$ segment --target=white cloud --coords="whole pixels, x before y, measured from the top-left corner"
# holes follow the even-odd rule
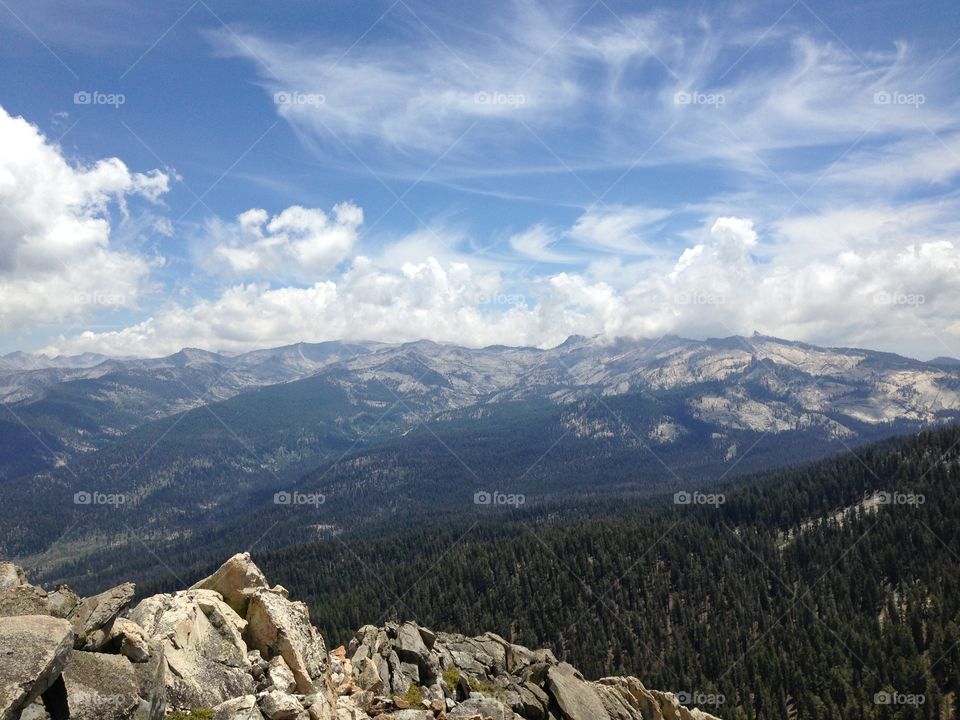
[[[0,106],[0,330],[88,317],[101,307],[134,307],[149,276],[151,261],[135,253],[112,247],[109,204],[114,203],[126,214],[126,198],[138,195],[155,202],[168,190],[170,177],[156,170],[147,174],[133,173],[117,158],[104,159],[86,167],[68,164],[58,147],[47,141],[40,131],[22,118],[11,116]]]
[[[96,347],[109,353],[146,355],[170,353],[188,345],[231,351],[238,351],[287,343],[347,338],[394,341],[423,338],[484,344],[540,337],[535,314],[513,307],[504,312],[488,313],[482,303],[495,294],[499,283],[495,277],[477,275],[463,263],[444,265],[432,258],[389,271],[378,269],[368,258],[358,257],[338,281],[322,281],[305,288],[287,287],[273,289],[263,284],[233,285],[213,300],[202,300],[189,307],[171,305],[147,320],[118,332],[84,334],[59,340],[57,347],[72,351]],[[561,339],[562,330],[557,327],[552,336]]]
[[[321,210],[292,206],[272,217],[263,209],[251,209],[239,215],[231,225],[215,221],[207,228],[210,234],[219,240],[213,251],[213,257],[217,264],[237,276],[251,278],[273,277],[312,280],[333,270],[350,255],[356,242],[359,228],[363,221],[363,211],[354,204],[345,202],[334,205],[332,218]]]
[[[580,18],[555,7],[517,0],[476,27],[461,27],[442,44],[417,22],[419,38],[401,32],[393,40],[359,48],[322,48],[287,44],[251,34],[220,33],[216,43],[226,53],[251,60],[269,94],[297,91],[323,97],[323,102],[281,103],[276,109],[309,146],[324,153],[344,151],[340,143],[373,142],[378,151],[375,166],[409,174],[411,152],[443,153],[444,162],[432,171],[435,177],[470,177],[485,173],[558,172],[618,168],[638,169],[684,163],[715,166],[760,177],[789,177],[796,169],[789,151],[827,149],[799,193],[845,152],[851,153],[835,171],[874,185],[897,183],[889,174],[859,170],[874,156],[854,150],[900,144],[913,135],[937,133],[957,152],[951,134],[957,130],[956,60],[924,56],[906,43],[851,52],[800,7],[780,19],[775,30],[761,14],[754,15],[755,28],[741,16],[734,24],[722,11],[655,10],[614,15],[600,10]],[[934,152],[935,143],[926,143],[924,159],[907,173],[918,180],[954,175],[955,161]],[[406,13],[401,4],[381,21],[400,24]],[[907,161],[911,147],[902,147],[890,159]]]
[[[719,217],[708,224],[699,242],[668,259],[649,258],[628,266],[634,283],[622,289],[621,268],[611,268],[611,280],[570,271],[525,282],[494,271],[484,271],[456,259],[442,262],[430,257],[386,269],[367,257],[357,257],[341,276],[304,287],[271,287],[260,284],[235,285],[210,300],[162,308],[151,319],[121,331],[61,338],[51,350],[74,352],[93,350],[115,354],[160,355],[189,345],[232,351],[296,342],[346,338],[403,341],[424,338],[476,346],[497,343],[550,346],[573,334],[649,337],[670,333],[699,337],[758,332],[821,343],[894,347],[905,339],[935,355],[958,341],[956,320],[960,290],[960,245],[947,237],[872,238],[827,255],[815,247],[806,256],[797,249],[814,229],[802,223],[777,227],[777,241],[764,240],[749,218]],[[257,226],[265,222],[261,216],[251,218]]]
[[[626,255],[640,255],[657,254],[653,246],[657,240],[654,234],[658,223],[671,214],[665,210],[635,206],[631,207],[616,206],[614,207],[592,208],[577,219],[569,234],[576,241],[588,248],[595,250],[613,251]]]
[[[567,264],[579,261],[575,256],[558,251],[556,247],[561,238],[554,230],[543,224],[537,224],[520,233],[512,235],[509,239],[509,244],[514,251],[524,257],[532,259],[538,262],[548,263]]]

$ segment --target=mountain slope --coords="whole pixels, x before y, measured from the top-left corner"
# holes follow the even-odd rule
[[[827,349],[762,337],[696,341],[668,337],[654,342],[572,338],[554,350],[498,347],[471,349],[436,344],[299,346],[227,359],[193,350],[160,361],[135,361],[122,372],[138,378],[106,398],[106,379],[62,383],[46,389],[44,399],[12,405],[28,425],[62,440],[68,427],[79,428],[84,452],[61,457],[56,467],[0,483],[0,503],[17,511],[0,517],[0,550],[53,568],[72,558],[85,557],[107,538],[132,554],[141,539],[164,543],[222,528],[248,514],[268,524],[283,521],[285,542],[302,542],[318,529],[370,525],[398,512],[410,518],[434,516],[469,506],[478,490],[525,494],[531,502],[593,502],[602,497],[643,496],[668,490],[696,490],[721,478],[818,457],[871,440],[957,419],[960,374],[913,360],[861,350]],[[273,494],[282,490],[324,496],[323,509],[276,507]],[[102,493],[118,501],[105,507],[77,504],[77,493]],[[233,396],[173,415],[176,405],[231,392]],[[310,377],[251,389],[249,385],[310,369]],[[9,458],[29,457],[12,442],[4,446]],[[37,440],[21,430],[19,443]],[[84,529],[96,526],[97,540]]]
[[[56,466],[109,445],[145,423],[228,398],[251,389],[306,377],[328,364],[367,353],[366,346],[335,343],[303,344],[250,353],[234,358],[189,348],[166,358],[143,360],[105,360],[91,365],[95,357],[66,358],[55,367],[29,368],[27,359],[19,358],[7,375],[0,365],[0,396],[4,401],[3,418],[29,429],[31,433],[15,442],[0,444],[0,482],[30,470]],[[42,365],[48,362],[41,358],[36,361]]]
[[[951,428],[881,443],[794,470],[770,472],[717,489],[725,498],[719,505],[676,505],[671,498],[643,505],[625,502],[556,513],[514,511],[491,516],[481,508],[454,520],[372,535],[361,533],[257,555],[262,568],[307,599],[324,633],[336,641],[349,638],[358,607],[375,608],[388,618],[413,616],[435,628],[514,633],[522,644],[545,645],[595,678],[642,666],[653,683],[686,689],[687,697],[723,699],[711,710],[728,718],[929,718],[954,717],[960,682],[960,587],[953,581],[960,569],[954,546],[960,530],[960,428]]]

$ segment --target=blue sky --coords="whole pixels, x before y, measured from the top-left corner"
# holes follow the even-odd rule
[[[0,20],[0,349],[154,355],[194,345],[231,352],[292,342],[345,338],[551,345],[574,333],[654,337],[669,332],[699,337],[759,332],[819,343],[876,347],[916,356],[960,355],[960,258],[958,228],[960,5],[946,2],[580,3],[496,2],[144,2],[3,0]]]

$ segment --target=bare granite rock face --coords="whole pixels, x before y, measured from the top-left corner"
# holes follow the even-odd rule
[[[258,589],[265,589],[269,587],[266,579],[261,571],[252,561],[249,553],[242,553],[233,556],[218,569],[215,573],[193,585],[190,589],[207,589],[220,593],[226,603],[241,617],[245,617],[250,599]]]
[[[22,710],[56,686],[71,657],[74,641],[74,634],[69,623],[63,620],[47,616],[32,615],[0,618],[0,720],[12,720],[19,717]]]
[[[684,707],[676,695],[649,690],[635,677],[613,677],[591,682],[548,650],[534,650],[511,643],[492,632],[476,637],[432,631],[413,622],[360,627],[349,644],[328,652],[323,638],[311,623],[306,605],[289,599],[286,589],[270,586],[248,554],[238,554],[188,590],[148,597],[129,609],[135,587],[128,583],[83,600],[63,586],[49,594],[29,584],[21,568],[0,562],[0,720],[23,717],[33,720],[162,720],[168,711],[209,710],[215,720],[587,720],[718,720],[702,711]]]

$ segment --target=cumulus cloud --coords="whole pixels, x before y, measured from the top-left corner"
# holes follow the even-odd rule
[[[333,339],[373,339],[397,341],[424,338],[480,345],[505,341],[518,342],[541,338],[546,328],[537,322],[537,313],[516,306],[490,313],[488,305],[500,286],[496,276],[479,275],[462,262],[443,265],[433,257],[392,270],[378,269],[370,259],[360,256],[337,281],[320,281],[308,287],[272,288],[264,284],[234,285],[212,300],[202,300],[190,306],[172,306],[141,323],[116,332],[100,333],[89,332],[60,340],[56,347],[72,351],[96,347],[109,353],[164,354],[189,345],[236,351],[301,341],[317,341]],[[558,325],[552,332],[552,339],[562,339],[563,329]]]
[[[239,215],[234,223],[213,222],[208,230],[219,241],[212,252],[217,265],[238,276],[252,278],[268,276],[310,280],[331,271],[350,256],[356,242],[359,228],[363,221],[363,210],[348,201],[334,206],[331,218],[323,210],[292,206],[272,217],[263,209],[251,209]]]
[[[110,207],[113,203],[126,215],[126,199],[137,195],[155,203],[169,188],[170,176],[157,171],[145,174],[132,172],[117,158],[104,159],[86,167],[68,163],[59,149],[23,118],[11,116],[0,106],[0,330],[85,317],[102,307],[134,307],[149,276],[151,261],[135,253],[112,247]]]
[[[231,286],[214,298],[163,309],[146,321],[117,332],[84,334],[60,339],[52,350],[73,352],[93,350],[115,354],[161,354],[191,345],[234,352],[294,342],[349,338],[405,341],[423,338],[476,346],[497,343],[550,346],[573,334],[649,337],[670,333],[699,337],[758,332],[814,342],[889,347],[906,336],[916,342],[930,328],[926,347],[935,354],[940,343],[957,341],[956,298],[960,296],[960,249],[948,238],[863,239],[832,255],[813,253],[803,257],[783,234],[802,231],[785,224],[765,239],[749,218],[722,216],[707,225],[700,240],[669,259],[659,257],[641,260],[632,267],[634,282],[621,290],[619,280],[575,271],[541,276],[517,287],[507,273],[475,268],[468,262],[427,258],[388,268],[367,257],[356,257],[342,275],[303,287],[275,287],[254,283]]]

